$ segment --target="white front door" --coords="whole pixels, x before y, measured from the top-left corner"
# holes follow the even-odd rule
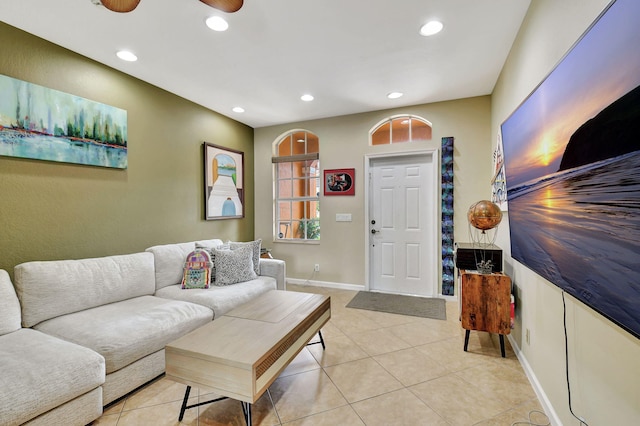
[[[414,155],[370,159],[369,176],[369,213],[368,217],[369,239],[369,289],[374,291],[435,297],[438,292],[437,281],[439,276],[437,244],[438,232],[437,203],[439,199],[435,190],[437,183],[437,157],[432,153]]]

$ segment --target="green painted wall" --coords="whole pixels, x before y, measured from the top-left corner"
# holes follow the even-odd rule
[[[10,26],[0,22],[0,73],[9,76],[128,110],[128,169],[124,170],[5,157],[0,157],[0,267],[13,275],[14,265],[33,260],[73,259],[139,252],[152,245],[210,238],[217,238],[243,241],[252,239],[254,234],[253,129],[198,105]],[[245,152],[245,219],[204,221],[204,189],[202,144],[204,140]]]

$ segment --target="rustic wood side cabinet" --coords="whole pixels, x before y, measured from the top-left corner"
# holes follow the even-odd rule
[[[510,334],[511,290],[511,280],[509,276],[501,273],[483,274],[461,270],[461,287],[460,291],[461,305],[461,317],[462,327],[466,330],[465,337],[464,350],[467,351],[470,330],[483,331],[499,334],[502,357],[505,357],[504,336]]]

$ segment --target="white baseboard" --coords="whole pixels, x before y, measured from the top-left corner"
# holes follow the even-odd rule
[[[333,288],[337,289],[359,291],[364,290],[364,286],[355,284],[340,283],[303,279],[287,278],[285,282],[292,284],[304,286],[309,286],[322,287]]]
[[[528,378],[537,397],[541,404],[544,411],[549,419],[551,425],[556,426],[561,426],[563,425],[541,385],[527,360],[512,335],[506,335],[509,341]]]

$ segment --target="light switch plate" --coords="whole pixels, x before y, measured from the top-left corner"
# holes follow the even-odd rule
[[[352,220],[352,216],[351,214],[343,213],[340,213],[336,214],[336,222],[351,222]]]

